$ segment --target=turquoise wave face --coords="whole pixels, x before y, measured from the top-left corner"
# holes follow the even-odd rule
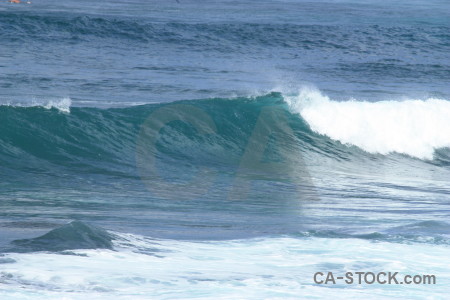
[[[273,93],[261,97],[249,98],[193,100],[164,104],[153,104],[124,108],[103,109],[74,107],[70,109],[70,113],[53,108],[0,106],[2,122],[0,160],[2,167],[0,176],[20,178],[29,173],[38,176],[58,177],[62,174],[67,177],[98,176],[104,180],[109,176],[139,180],[150,170],[142,167],[151,161],[153,175],[159,174],[175,181],[192,175],[199,168],[210,168],[233,174],[239,169],[258,173],[258,167],[262,167],[261,173],[270,173],[281,178],[288,174],[303,173],[307,164],[315,164],[319,161],[335,164],[357,173],[366,173],[361,164],[373,165],[372,161],[382,161],[396,169],[412,166],[423,168],[446,166],[448,162],[447,150],[438,148],[433,160],[421,160],[401,154],[382,155],[368,152],[354,145],[342,143],[318,132],[311,131],[309,124],[293,108],[292,103],[288,104],[280,93]],[[258,154],[256,160],[263,162],[277,162],[281,171],[277,173],[263,167],[263,163],[253,163],[246,165],[246,154],[250,151]],[[326,114],[326,110],[319,104],[318,113]],[[336,113],[345,114],[345,111],[336,110]],[[379,145],[380,150],[387,146]],[[369,142],[363,141],[363,146]]]
[[[162,171],[170,169],[175,176],[181,176],[177,169],[189,166],[198,167],[203,166],[233,170],[239,167],[249,148],[260,151],[260,161],[284,161],[286,170],[290,165],[302,162],[304,155],[307,160],[327,159],[338,162],[354,161],[354,166],[363,159],[377,158],[377,155],[368,153],[355,146],[346,146],[323,135],[314,132],[300,115],[290,110],[280,93],[273,93],[262,97],[250,98],[195,100],[164,104],[145,105],[133,107],[104,109],[75,107],[70,109],[70,113],[62,112],[55,108],[1,106],[0,115],[3,121],[0,135],[1,149],[0,155],[3,177],[12,173],[51,174],[56,177],[63,173],[72,175],[85,174],[137,178],[136,165],[136,156],[145,162],[145,155],[157,156],[159,167]],[[150,132],[151,136],[146,136],[149,123],[162,117],[163,124],[157,124],[154,131]],[[209,121],[207,130],[198,127],[197,122]]]
[[[36,173],[44,173],[53,168],[60,168],[70,172],[108,172],[132,176],[133,172],[127,173],[127,168],[133,165],[136,147],[144,122],[166,107],[176,107],[181,104],[174,103],[167,105],[148,105],[116,109],[72,108],[70,113],[61,112],[56,109],[46,109],[42,107],[1,107],[0,112],[3,122],[3,128],[0,137],[3,146],[1,152],[2,166]],[[190,101],[184,101],[183,104],[196,109],[211,119],[215,127],[213,134],[203,135],[190,124],[177,119],[178,110],[173,112],[173,121],[162,127],[156,146],[162,161],[168,164],[176,164],[182,161],[195,165],[205,164],[238,165],[259,117],[262,109],[272,108],[278,111],[295,133],[292,143],[308,144],[311,149],[320,138],[314,136],[300,117],[289,112],[280,94],[272,94],[254,99],[217,99]],[[289,152],[292,145],[284,144],[274,150],[293,157]],[[278,120],[276,116],[268,121],[273,124],[263,124],[269,128],[276,128]]]

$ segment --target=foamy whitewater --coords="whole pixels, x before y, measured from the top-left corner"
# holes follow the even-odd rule
[[[293,111],[299,113],[308,123],[313,131],[327,136],[344,144],[355,145],[370,153],[379,153],[385,155],[395,152],[423,159],[431,160],[436,149],[450,147],[450,131],[446,130],[450,125],[450,104],[449,100],[430,98],[423,100],[406,99],[399,101],[389,101],[367,102],[354,99],[347,101],[334,101],[317,90],[305,88],[296,96],[287,97],[287,101]]]
[[[64,98],[55,100],[47,100],[45,101],[33,99],[32,101],[28,102],[22,102],[16,103],[8,101],[6,101],[2,105],[6,106],[17,107],[41,107],[47,109],[51,109],[53,108],[66,113],[70,113],[71,100],[68,96]]]
[[[159,240],[147,240],[137,236],[125,235],[126,239],[141,249],[152,249],[146,254],[139,253],[136,248],[124,248],[120,251],[80,250],[69,256],[46,253],[11,255],[1,259],[15,262],[2,264],[2,282],[7,289],[0,292],[1,299],[150,299],[161,298],[232,299],[277,299],[328,298],[331,292],[338,299],[358,298],[377,299],[405,298],[412,299],[427,299],[430,293],[420,286],[411,286],[406,293],[401,286],[389,287],[370,285],[363,290],[357,286],[338,285],[326,288],[311,284],[311,274],[320,269],[325,269],[338,273],[351,269],[370,269],[374,271],[393,270],[403,273],[427,273],[431,267],[440,280],[433,288],[434,299],[443,299],[447,296],[450,277],[440,258],[448,255],[448,247],[441,246],[376,243],[354,239],[343,240],[322,238],[308,238],[296,239],[285,237],[270,239],[259,239],[212,242],[194,242]],[[399,262],[399,257],[397,253],[407,258]],[[386,254],[386,247],[390,247],[390,252]]]
[[[450,2],[435,0],[324,1],[287,0],[235,1],[155,0],[143,1],[34,0],[31,4],[0,2],[0,300],[129,299],[447,299],[450,292]],[[400,282],[404,275],[435,276],[436,284],[345,284],[344,280],[321,285],[313,280],[316,272],[344,277],[347,272],[397,272]]]

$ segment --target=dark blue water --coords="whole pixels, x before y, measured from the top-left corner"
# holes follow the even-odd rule
[[[74,105],[89,106],[105,106],[231,96],[265,92],[274,89],[296,89],[302,84],[311,83],[334,98],[379,99],[409,97],[448,96],[449,58],[449,13],[446,1],[383,1],[379,2],[367,1],[350,2],[346,1],[261,1],[257,3],[242,1],[191,1],[142,1],[105,3],[90,1],[37,1],[31,5],[2,5],[0,22],[2,54],[0,58],[1,74],[1,101],[43,101],[51,98],[70,97]]]
[[[335,295],[328,288],[313,286],[311,274],[318,271],[397,271],[438,274],[440,279],[433,293],[442,298],[448,285],[448,247],[450,243],[450,190],[448,186],[450,158],[450,4],[446,1],[122,1],[35,1],[31,4],[0,3],[0,249],[0,299],[87,298],[117,299],[218,297],[235,298],[249,291],[249,298],[291,298]],[[343,286],[351,297],[404,297],[405,293],[418,299],[431,293],[428,287],[359,290],[357,286]],[[110,265],[124,266],[117,270]]]

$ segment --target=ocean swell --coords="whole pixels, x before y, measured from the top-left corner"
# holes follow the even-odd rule
[[[70,107],[70,100],[55,101],[29,107],[8,105],[0,106],[0,114],[2,121],[0,159],[4,176],[12,170],[39,173],[81,172],[85,174],[114,174],[118,176],[134,176],[136,148],[143,124],[155,113],[166,107],[181,104],[198,109],[211,119],[217,130],[206,134],[199,132],[194,126],[176,120],[161,127],[154,154],[166,165],[180,166],[180,162],[198,165],[238,167],[254,132],[262,111],[272,108],[283,114],[261,122],[268,128],[278,128],[282,122],[292,129],[286,140],[273,143],[263,139],[258,147],[264,148],[266,157],[281,157],[290,164],[296,162],[302,155],[306,158],[319,157],[350,161],[369,156],[398,153],[429,161],[437,158],[441,161],[447,161],[445,147],[450,147],[450,118],[450,102],[439,99],[371,102],[353,101],[337,102],[315,90],[304,90],[294,96],[275,93],[253,98],[190,100],[167,104],[153,104],[121,108],[100,109],[96,108]]]

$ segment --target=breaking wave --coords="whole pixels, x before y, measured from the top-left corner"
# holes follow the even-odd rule
[[[296,96],[286,98],[294,112],[298,112],[315,132],[329,137],[344,144],[355,145],[368,152],[386,155],[395,152],[408,155],[422,159],[431,160],[436,149],[450,147],[450,118],[450,102],[445,100],[432,98],[423,100],[413,99],[397,101],[364,102],[355,100],[338,102],[330,99],[319,91],[311,89],[305,89]]]

